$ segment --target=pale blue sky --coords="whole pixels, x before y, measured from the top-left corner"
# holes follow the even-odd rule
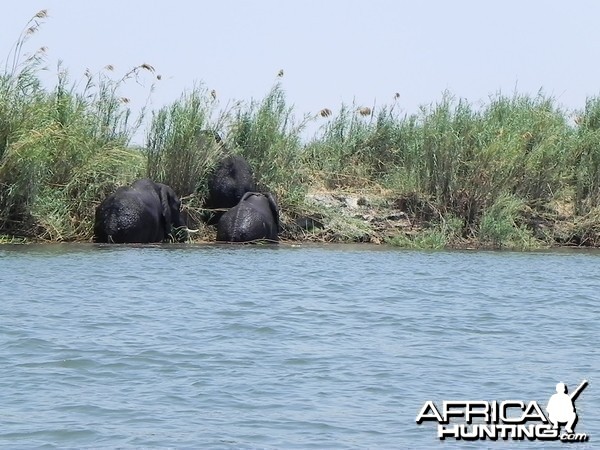
[[[62,59],[73,80],[80,80],[86,67],[95,72],[108,64],[114,65],[118,76],[142,62],[152,64],[162,76],[152,97],[152,107],[157,108],[174,100],[197,80],[217,92],[222,106],[230,99],[249,101],[262,98],[274,83],[279,70],[284,69],[283,87],[298,116],[317,112],[326,106],[336,112],[343,102],[367,106],[391,104],[395,93],[400,93],[399,108],[408,113],[416,112],[419,105],[437,101],[445,89],[476,104],[498,91],[509,94],[515,91],[535,94],[541,88],[570,109],[583,108],[586,97],[600,94],[600,2],[592,0],[555,1],[411,0],[319,0],[313,1],[241,0],[153,2],[137,0],[68,1],[50,0],[22,0],[3,4],[0,56],[5,57],[28,19],[41,9],[47,9],[50,15],[42,29],[29,43],[30,52],[43,45],[48,47],[48,67],[53,73],[58,59]],[[148,90],[131,84],[122,93],[141,103]]]

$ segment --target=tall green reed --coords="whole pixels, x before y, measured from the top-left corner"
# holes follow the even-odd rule
[[[261,99],[220,109],[215,97],[201,86],[184,93],[179,100],[153,113],[144,149],[130,147],[147,114],[145,106],[135,115],[124,92],[129,81],[144,76],[158,78],[152,66],[143,63],[117,78],[111,65],[93,75],[87,71],[81,84],[71,82],[62,65],[58,65],[56,84],[48,90],[37,77],[45,62],[45,47],[26,55],[26,44],[48,15],[42,10],[24,28],[0,75],[0,233],[28,235],[55,240],[89,238],[94,207],[117,187],[145,175],[171,185],[189,204],[201,206],[207,179],[217,160],[229,153],[242,154],[250,163],[262,189],[275,191],[286,211],[305,209],[304,196],[308,189],[377,190],[392,199],[417,198],[415,205],[434,208],[437,214],[420,216],[431,223],[425,242],[447,243],[456,239],[475,237],[495,245],[520,245],[531,238],[524,215],[543,214],[548,221],[561,215],[548,212],[561,203],[570,205],[579,219],[580,242],[600,242],[600,234],[588,231],[600,213],[600,98],[590,97],[574,122],[554,98],[545,95],[497,94],[476,106],[445,91],[439,101],[423,106],[414,115],[401,112],[399,102],[378,107],[342,106],[336,116],[324,109],[325,123],[312,141],[305,142],[303,132],[316,115],[297,120],[280,81]],[[216,142],[214,132],[222,133],[223,142]]]
[[[86,76],[87,82],[83,88],[69,81],[67,72],[58,64],[56,86],[51,89],[44,88],[37,75],[43,63],[43,52],[37,52],[32,56],[24,55],[22,61],[15,57],[11,65],[0,77],[0,142],[0,230],[52,240],[70,240],[89,236],[94,206],[118,185],[127,183],[142,174],[142,154],[128,147],[131,137],[136,131],[135,125],[130,124],[130,111],[120,93],[129,76],[114,81],[103,70],[96,77]],[[17,41],[15,53],[20,55],[26,40],[39,26],[38,22]],[[130,75],[144,69],[143,65],[131,71]],[[41,11],[35,18],[46,17]]]
[[[302,147],[301,142],[301,133],[308,121],[308,117],[297,123],[293,114],[293,109],[287,105],[285,95],[280,83],[276,83],[262,101],[239,105],[229,125],[229,134],[228,143],[233,151],[245,157],[253,169],[258,182],[265,189],[271,190],[277,193],[283,202],[292,202],[297,201],[306,181],[301,158]]]
[[[571,180],[574,193],[574,201],[577,214],[585,215],[600,207],[600,97],[591,97],[586,100],[586,105],[582,112],[577,115],[576,126],[571,143],[569,157],[570,166],[572,167]]]
[[[203,87],[199,86],[184,94],[176,101],[153,114],[149,131],[147,135],[148,177],[170,185],[181,196],[187,196],[199,192],[205,195],[206,179],[218,160],[226,153],[218,132],[226,116],[226,112],[213,121],[217,101]]]

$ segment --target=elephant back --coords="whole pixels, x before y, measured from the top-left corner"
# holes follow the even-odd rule
[[[217,227],[217,241],[236,242],[248,242],[262,240],[278,241],[278,214],[274,214],[271,203],[272,199],[261,193],[250,192],[245,194],[237,205],[225,213],[221,218]]]
[[[182,222],[179,213],[180,203],[172,188],[145,178],[134,182],[131,186],[121,187],[103,201],[96,210],[94,229],[94,240],[98,242],[137,243],[161,242],[168,238],[171,233],[173,225],[180,226]]]

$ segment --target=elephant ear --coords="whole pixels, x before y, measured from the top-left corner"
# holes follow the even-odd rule
[[[243,194],[238,203],[241,203],[245,201],[249,197],[256,195],[256,192],[248,191]]]
[[[171,197],[170,189],[167,185],[160,184],[159,195],[161,203],[162,213],[165,223],[165,234],[167,235],[171,233],[172,225],[172,217],[170,203],[170,195]]]
[[[279,215],[279,211],[277,203],[273,194],[269,192],[265,194],[269,202],[269,206],[273,215],[273,217],[276,223],[277,229],[279,232],[281,228],[280,226]]]

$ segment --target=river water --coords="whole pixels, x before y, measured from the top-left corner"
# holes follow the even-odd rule
[[[579,420],[575,432],[588,434],[589,442],[573,444],[573,448],[592,448],[600,439],[600,253],[577,251],[533,252],[408,251],[375,246],[226,246],[208,245],[105,246],[87,245],[0,245],[0,447],[7,448],[338,448],[538,448],[564,446],[559,442],[438,440],[436,421],[415,422],[426,401],[441,407],[443,400],[538,402],[544,409],[558,382],[566,382],[571,392],[585,379],[590,383],[575,400]]]

